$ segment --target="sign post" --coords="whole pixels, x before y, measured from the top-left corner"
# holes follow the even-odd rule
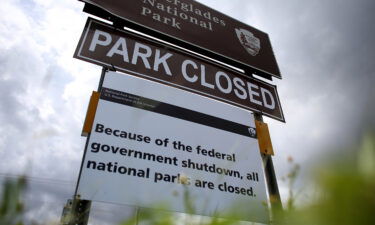
[[[270,198],[271,210],[272,221],[280,221],[281,218],[278,218],[278,216],[283,209],[280,195],[278,187],[277,180],[274,168],[272,159],[272,155],[270,154],[261,153],[263,161],[263,163],[267,185],[269,198]],[[261,115],[257,113],[255,114],[254,115],[256,120],[262,122],[263,122],[263,120],[262,115]]]
[[[187,212],[184,195],[188,192],[194,199],[189,199],[195,210],[193,214],[236,218],[240,220],[254,221],[268,223],[268,210],[263,203],[267,201],[262,162],[259,151],[254,120],[245,123],[250,113],[238,108],[233,107],[177,89],[130,76],[112,72],[108,72],[105,77],[95,118],[82,168],[77,194],[83,199],[159,209],[158,204],[163,204],[163,208],[170,211]]]
[[[241,22],[193,0],[181,0],[175,1],[165,0],[161,1],[149,0],[128,0],[124,1],[112,0],[80,0],[86,3],[84,11],[94,15],[116,23],[121,30],[125,26],[145,33],[158,38],[218,60],[225,63],[247,70],[269,79],[272,77],[281,78],[281,76],[273,51],[269,38],[267,34],[255,28]]]
[[[87,200],[81,200],[79,195],[77,195],[77,191],[79,182],[81,175],[83,163],[81,165],[77,182],[73,198],[68,200],[63,210],[61,218],[60,225],[87,225],[88,223],[91,205],[91,201]],[[88,142],[90,138],[90,133],[97,106],[97,100],[92,101],[94,96],[92,96],[87,110],[86,117],[83,127],[82,136],[86,136],[85,148],[83,153],[82,162],[85,158],[87,149]],[[104,80],[105,74],[108,70],[107,68],[103,67],[97,90],[97,94],[101,92],[102,85]]]
[[[188,91],[255,112],[259,112],[264,115],[280,121],[285,122],[283,113],[276,86],[267,83],[250,77],[207,60],[187,53],[177,49],[123,30],[117,30],[112,26],[90,18],[87,22],[79,43],[75,52],[74,57],[85,61],[117,70],[129,74],[161,83],[170,86]]]
[[[262,115],[285,122],[276,86],[253,78],[254,73],[272,81],[272,77],[282,78],[267,34],[192,0],[164,1],[146,0],[142,1],[82,0],[85,4],[84,11],[114,22],[112,25],[89,18],[75,52],[74,57],[103,67],[97,93],[93,92],[82,133],[87,139],[74,197],[69,208],[73,216],[69,224],[87,224],[91,201],[98,201],[157,209],[162,208],[157,204],[162,204],[165,210],[263,223],[267,224],[275,220],[282,207],[271,155],[273,151],[267,126],[262,123]],[[173,47],[125,30],[125,26],[179,46]],[[181,47],[218,60],[221,64],[182,50]],[[243,74],[222,64],[223,63],[243,69]],[[269,200],[272,213],[270,218],[268,206],[263,205]],[[190,206],[186,209],[187,192]],[[249,110],[256,114],[250,116]]]

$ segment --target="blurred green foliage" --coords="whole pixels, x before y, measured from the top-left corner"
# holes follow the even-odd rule
[[[363,139],[360,145],[350,151],[349,157],[345,157],[338,152],[334,160],[330,160],[329,165],[318,168],[314,179],[318,189],[318,198],[312,199],[309,205],[302,207],[284,211],[284,220],[281,224],[296,225],[368,225],[375,224],[375,137],[374,133],[368,133]]]
[[[2,194],[0,201],[0,225],[22,225],[22,218],[24,205],[22,199],[22,194],[26,187],[26,179],[22,177],[15,181],[10,179],[5,181],[3,185]]]
[[[295,201],[297,200],[298,196],[301,192],[299,191],[296,195],[295,190],[295,183],[298,177],[300,170],[300,166],[299,164],[294,162],[294,160],[290,155],[287,160],[288,162],[292,167],[291,166],[289,173],[285,176],[287,177],[282,177],[282,180],[287,182],[288,184],[288,189],[289,195],[286,203],[285,210],[286,210],[290,211],[295,209]]]
[[[287,160],[293,165],[289,173],[286,177],[290,189],[289,196],[283,211],[279,212],[275,218],[283,218],[273,222],[278,225],[375,225],[375,133],[367,133],[358,147],[353,148],[350,152],[350,157],[345,157],[340,155],[336,155],[336,160],[331,160],[327,166],[321,166],[317,170],[314,182],[318,189],[318,195],[314,199],[310,199],[310,203],[304,206],[295,207],[296,195],[294,192],[294,185],[300,169],[299,165],[294,163],[292,157]],[[206,225],[223,225],[240,224],[235,221],[204,217],[190,216],[186,214],[183,216],[176,216],[176,214],[152,210],[143,209],[137,211],[136,215],[129,220],[123,222],[121,225],[172,225],[176,224],[195,225],[199,224]],[[26,187],[26,183],[24,177],[15,181],[9,180],[3,183],[2,194],[0,201],[0,225],[22,225],[23,205],[22,198],[22,194]],[[185,207],[189,213],[194,214],[194,208],[188,191],[184,191]]]
[[[300,167],[291,157],[287,160],[292,166],[285,179],[288,183],[289,193],[289,197],[284,206],[284,210],[280,212],[274,217],[280,220],[272,222],[277,225],[371,225],[375,224],[375,137],[374,133],[368,133],[363,139],[360,145],[347,152],[351,156],[336,155],[334,160],[330,160],[327,166],[323,166],[317,168],[314,182],[316,185],[318,196],[309,200],[310,203],[304,206],[297,207],[295,204],[299,192],[295,193],[295,182],[300,171]],[[162,216],[157,211],[149,211],[146,213],[138,213],[137,218],[138,224],[163,224],[170,225],[174,224],[230,225],[239,223],[235,221],[218,219],[213,218],[205,220],[189,220],[188,216],[186,221],[177,221],[171,214]],[[124,225],[130,225],[135,223],[134,219],[129,223],[124,223]],[[340,154],[341,150],[335,153]],[[156,215],[158,215],[164,218],[160,218]]]

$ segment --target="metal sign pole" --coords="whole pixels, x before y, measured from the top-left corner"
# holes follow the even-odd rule
[[[91,201],[87,200],[81,200],[79,195],[77,193],[82,171],[83,165],[85,158],[88,145],[90,137],[90,132],[87,135],[84,152],[82,159],[78,178],[74,194],[73,200],[68,200],[67,204],[64,207],[60,223],[62,225],[88,225],[89,216],[91,205]],[[100,79],[98,86],[98,92],[100,93],[103,83],[106,71],[109,70],[103,66]]]
[[[275,222],[277,223],[282,218],[279,218],[280,212],[283,210],[282,205],[281,199],[279,191],[275,172],[271,155],[261,153],[262,158],[264,167],[267,186],[271,207],[271,224]],[[256,120],[263,122],[263,118],[261,114],[257,113],[254,114]]]

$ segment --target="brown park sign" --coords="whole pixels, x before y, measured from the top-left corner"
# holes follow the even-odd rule
[[[276,86],[257,80],[247,77],[240,73],[199,57],[165,45],[144,37],[122,30],[117,29],[108,24],[89,18],[87,22],[74,56],[76,58],[127,73],[136,76],[185,90],[252,111],[261,113],[272,118],[285,122],[277,91]]]
[[[130,27],[174,43],[227,63],[244,69],[269,79],[273,76],[281,79],[281,76],[272,48],[268,34],[236,20],[193,0],[80,0],[87,3],[84,11],[95,15]]]

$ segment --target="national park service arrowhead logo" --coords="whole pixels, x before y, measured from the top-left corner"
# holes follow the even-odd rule
[[[260,42],[260,40],[256,37],[250,31],[243,29],[235,29],[237,36],[240,42],[246,50],[250,55],[255,56],[259,53],[261,47]]]

